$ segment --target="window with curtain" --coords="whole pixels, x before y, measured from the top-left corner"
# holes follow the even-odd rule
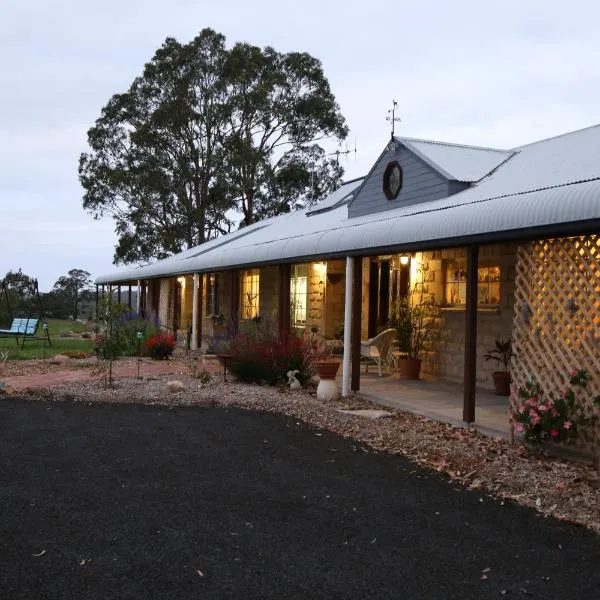
[[[445,302],[447,306],[461,306],[466,304],[466,265],[462,265],[455,262],[449,262],[446,268],[445,275]],[[489,305],[494,306],[500,303],[500,266],[483,266],[478,268],[478,305]]]
[[[290,299],[291,317],[292,325],[296,327],[303,327],[306,323],[307,315],[308,293],[308,264],[293,265],[291,272],[290,287]]]
[[[259,291],[260,273],[259,269],[243,270],[241,285],[241,319],[252,319],[259,316]]]

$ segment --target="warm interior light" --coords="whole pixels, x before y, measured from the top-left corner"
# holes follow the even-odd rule
[[[405,266],[409,264],[410,258],[408,255],[401,255],[400,257],[400,261],[401,265]]]
[[[326,263],[324,262],[316,262],[318,263],[314,263],[314,269],[316,273],[322,277],[325,275],[326,271]]]

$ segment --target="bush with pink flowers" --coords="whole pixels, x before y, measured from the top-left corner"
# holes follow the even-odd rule
[[[557,397],[544,393],[539,383],[535,378],[531,378],[524,386],[519,389],[519,400],[516,410],[512,411],[511,420],[517,432],[522,433],[526,442],[535,445],[539,445],[549,441],[556,442],[565,442],[575,440],[580,434],[582,428],[593,425],[597,419],[600,406],[600,397],[595,397],[593,401],[596,411],[593,417],[586,416],[582,402],[577,399],[577,392],[586,389],[589,379],[589,373],[584,370],[577,370],[570,373],[569,383],[571,387],[562,390]]]

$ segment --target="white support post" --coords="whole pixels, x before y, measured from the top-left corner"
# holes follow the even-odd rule
[[[351,376],[350,372],[351,362],[351,340],[352,318],[352,304],[353,300],[352,296],[354,265],[354,258],[349,256],[346,259],[345,299],[344,320],[344,338],[343,357],[342,380],[342,397],[347,397],[350,393],[350,384]]]
[[[141,280],[137,280],[137,285],[136,306],[136,313],[139,317],[141,306]]]
[[[190,344],[190,350],[198,350],[198,302],[199,280],[200,275],[196,272],[193,276],[193,295],[192,318],[192,334]]]

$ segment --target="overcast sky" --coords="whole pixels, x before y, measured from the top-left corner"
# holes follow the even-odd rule
[[[78,156],[86,149],[86,133],[112,94],[125,91],[168,35],[186,43],[206,26],[225,34],[229,46],[240,40],[282,51],[306,51],[319,58],[350,129],[348,145],[358,151],[343,162],[348,179],[365,174],[386,144],[390,129],[385,117],[395,97],[402,119],[396,133],[409,136],[501,147],[511,147],[600,122],[600,37],[598,27],[600,12],[597,1],[479,0],[390,0],[304,0],[300,2],[249,0],[1,0],[0,9],[0,276],[19,267],[40,280],[41,290],[48,291],[56,279],[71,268],[84,268],[94,276],[111,271],[115,241],[112,220],[94,221],[81,207],[82,192],[77,179]]]

